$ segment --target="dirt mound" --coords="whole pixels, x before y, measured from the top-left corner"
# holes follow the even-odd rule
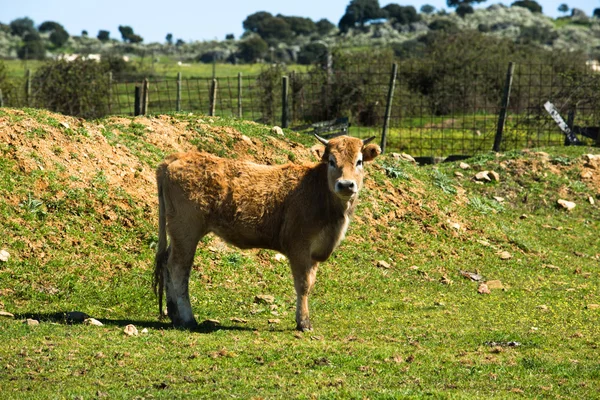
[[[145,141],[166,153],[188,151],[197,148],[190,139],[195,138],[207,144],[228,141],[232,153],[236,153],[240,158],[267,164],[273,164],[287,161],[304,162],[312,160],[310,151],[294,142],[282,138],[268,137],[268,143],[249,138],[233,128],[211,125],[212,120],[195,119],[193,129],[190,122],[163,115],[152,118],[140,117],[133,118],[111,117],[98,123],[43,111],[6,109],[0,117],[0,141],[5,151],[5,156],[16,161],[20,173],[28,174],[35,170],[55,170],[63,178],[71,177],[73,187],[89,187],[90,183],[100,173],[104,175],[111,187],[120,187],[137,201],[152,207],[156,204],[154,166],[145,164],[133,150],[124,145],[112,144],[103,133],[108,127],[115,135],[135,124],[143,127]]]

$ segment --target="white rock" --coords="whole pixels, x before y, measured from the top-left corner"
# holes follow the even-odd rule
[[[575,208],[576,206],[577,205],[573,202],[562,199],[558,199],[557,203],[564,208],[569,211]]]
[[[0,311],[0,317],[14,318],[14,314],[13,314],[9,312],[4,311]]]
[[[277,135],[284,136],[284,133],[281,127],[277,126],[274,126],[271,130],[272,133]]]
[[[5,250],[0,250],[0,261],[3,262],[7,262],[10,257],[10,254]]]
[[[588,200],[591,205],[594,205],[595,203],[595,201],[593,197],[591,196],[589,196]]]
[[[145,329],[142,329],[141,333],[143,334],[147,334],[149,332],[147,328],[143,328]]]
[[[36,326],[40,324],[38,320],[32,319],[28,319],[24,321],[25,324],[29,326]]]
[[[124,330],[124,333],[129,336],[136,336],[138,335],[138,331],[136,327],[134,325],[130,324],[126,326]]]
[[[286,258],[283,254],[277,253],[274,257],[275,260],[279,262],[282,262],[286,260]]]
[[[460,162],[459,167],[464,170],[469,169],[472,167],[468,164],[464,162]]]
[[[103,326],[103,323],[93,318],[88,318],[84,320],[84,324],[88,325],[97,326]]]
[[[260,295],[256,295],[254,299],[255,304],[256,303],[269,304],[273,304],[275,300],[274,297],[275,296],[262,294]]]
[[[488,176],[489,172],[489,171],[480,171],[482,172],[478,172],[475,176],[475,179],[478,181],[491,181],[491,178]]]

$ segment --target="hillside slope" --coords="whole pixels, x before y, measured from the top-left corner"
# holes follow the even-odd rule
[[[365,188],[345,242],[321,268],[310,303],[315,331],[304,335],[293,332],[295,300],[289,268],[269,250],[240,251],[211,236],[204,238],[197,252],[190,289],[193,306],[200,320],[218,319],[195,332],[178,331],[157,320],[155,299],[150,286],[157,224],[154,168],[168,153],[199,148],[219,155],[273,164],[314,162],[312,138],[287,131],[283,137],[256,123],[186,114],[149,117],[113,117],[97,121],[86,121],[38,110],[0,109],[0,249],[9,253],[8,261],[0,261],[0,311],[14,314],[14,318],[0,317],[0,363],[7,378],[0,385],[9,398],[48,398],[59,390],[66,397],[107,395],[111,397],[254,396],[279,397],[293,392],[292,397],[419,397],[425,395],[504,398],[519,392],[529,397],[593,397],[600,389],[600,373],[595,352],[600,339],[597,323],[600,313],[600,160],[598,148],[557,148],[481,156],[459,163],[420,167],[391,154],[366,167]],[[65,324],[71,311],[81,311],[105,323],[103,327]],[[130,323],[149,331],[136,337],[125,336],[122,329]],[[274,295],[273,305],[255,303],[256,294]],[[576,203],[570,212],[557,203],[559,199]],[[495,171],[488,180],[474,178],[481,171]],[[22,323],[29,318],[42,322],[38,327]]]

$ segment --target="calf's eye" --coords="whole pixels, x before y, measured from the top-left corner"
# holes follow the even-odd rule
[[[363,164],[363,160],[359,159],[356,163],[356,166],[362,166]]]
[[[329,161],[329,166],[331,167],[335,167],[335,163],[331,158]]]

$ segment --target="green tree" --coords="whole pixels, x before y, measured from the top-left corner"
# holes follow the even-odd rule
[[[234,40],[235,40],[235,35],[231,33],[230,34],[226,34],[226,35],[225,39],[229,41]]]
[[[345,33],[349,31],[349,29],[354,27],[357,21],[354,15],[352,14],[347,13],[343,15],[338,24],[338,28],[339,28],[341,32]]]
[[[532,13],[542,13],[542,6],[534,0],[517,0],[511,4],[511,7],[521,7],[529,9]]]
[[[70,37],[68,33],[61,24],[53,21],[44,21],[38,28],[39,32],[46,33],[50,33],[49,39],[53,45],[57,48],[61,47],[67,42]]]
[[[129,42],[129,39],[134,33],[133,29],[129,26],[119,26],[118,29],[121,34],[123,42]]]
[[[23,38],[29,33],[37,32],[34,26],[34,21],[27,17],[23,17],[25,18],[20,18],[13,20],[10,24],[11,31],[12,35],[19,36]]]
[[[487,1],[485,0],[447,0],[447,6],[450,7],[457,7],[461,5],[461,4],[465,4],[469,5],[479,3]]]
[[[66,30],[62,29],[58,29],[53,31],[50,35],[49,39],[53,45],[57,48],[59,48],[63,46],[68,40],[70,36],[69,35]]]
[[[248,16],[243,22],[243,28],[247,31],[258,33],[260,23],[265,19],[274,17],[270,12],[260,11],[255,13]]]
[[[243,41],[239,43],[239,57],[243,60],[247,62],[253,62],[259,59],[264,57],[268,49],[268,45],[266,41],[259,37],[254,36]]]
[[[462,18],[464,18],[467,14],[471,14],[475,13],[473,8],[470,4],[466,3],[460,3],[456,9],[456,13]]]
[[[322,36],[329,34],[335,27],[335,25],[328,20],[324,18],[316,22],[316,26],[318,34]]]
[[[23,39],[23,45],[18,49],[17,54],[20,59],[36,59],[41,60],[45,58],[46,54],[46,50],[43,42],[38,32],[36,31],[26,33]]]
[[[420,9],[421,13],[428,14],[428,15],[433,13],[434,11],[435,13],[435,7],[431,5],[427,4],[423,4]]]
[[[81,35],[83,37],[88,37],[88,31],[86,30],[82,30]]]
[[[166,42],[170,45],[174,44],[173,43],[173,35],[170,33],[168,33],[165,38]]]
[[[570,9],[568,5],[564,3],[563,3],[559,5],[558,10],[560,12],[564,14],[568,13],[569,9]]]
[[[276,16],[282,19],[288,23],[292,31],[297,35],[303,35],[307,36],[317,31],[317,28],[314,22],[309,18],[300,17],[292,16],[284,16],[280,14]]]
[[[102,42],[106,42],[110,40],[110,32],[106,30],[99,30],[97,37],[97,39],[101,41]]]
[[[46,21],[44,22],[38,26],[38,31],[42,33],[46,33],[61,29],[64,30],[64,27],[60,24],[56,22],[52,21]]]
[[[128,39],[129,43],[139,43],[143,42],[143,38],[139,35],[135,34],[131,34]]]
[[[324,64],[326,61],[328,50],[327,46],[325,44],[318,42],[311,42],[302,48],[298,55],[298,63],[303,65],[307,65],[312,64],[318,62]]]
[[[4,24],[5,23],[0,23],[0,32],[2,32],[10,34],[11,32],[11,30],[10,25]]]
[[[387,12],[387,14],[389,19],[392,19],[399,23],[404,25],[419,21],[420,17],[416,10],[413,6],[401,6],[395,3],[391,3],[382,8]]]
[[[381,8],[378,0],[351,0],[346,9],[345,15],[341,18],[344,19],[347,15],[352,17],[347,19],[347,22],[354,21],[362,26],[368,21],[380,18],[385,17],[385,12]]]
[[[284,41],[291,38],[293,36],[293,32],[289,24],[284,19],[277,17],[271,17],[262,20],[259,24],[257,32],[262,38],[268,42],[273,43],[279,41]]]
[[[593,14],[592,15],[596,18],[600,18],[600,8],[597,8],[593,10]]]

